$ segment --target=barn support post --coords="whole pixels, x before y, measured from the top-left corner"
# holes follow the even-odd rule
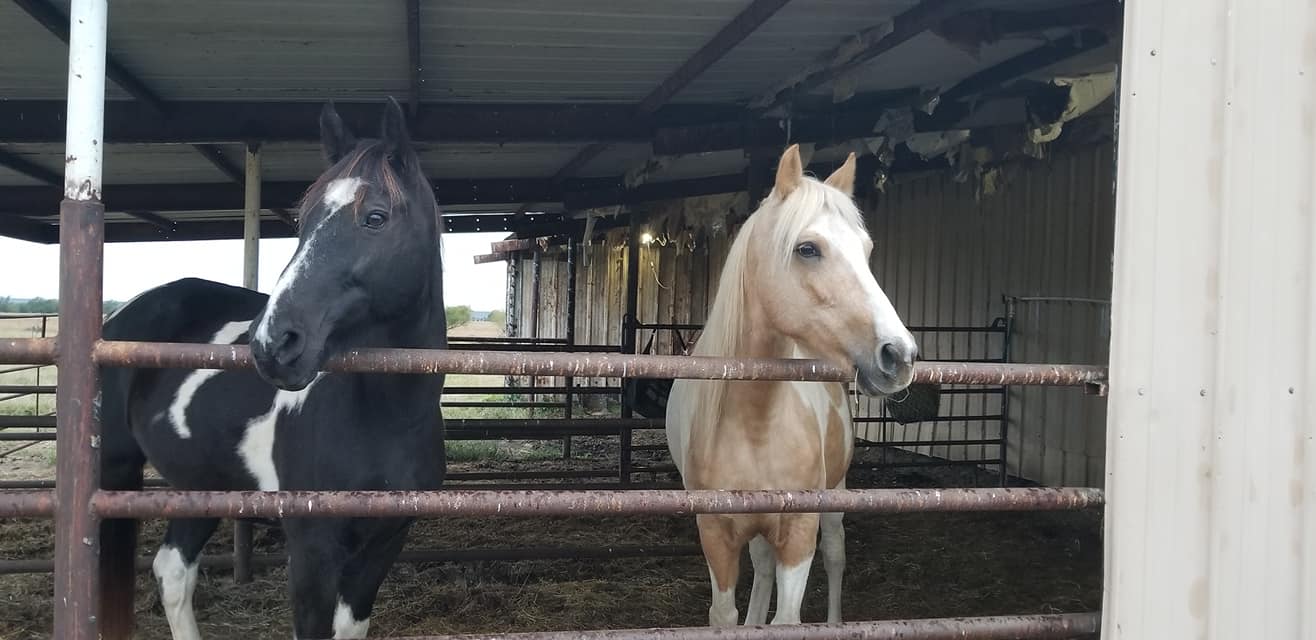
[[[625,299],[625,309],[622,321],[621,351],[626,354],[636,354],[638,322],[638,287],[642,221],[639,211],[632,211],[629,215],[626,260]],[[619,455],[619,482],[624,486],[631,482],[632,433],[631,429],[622,429],[620,434]],[[628,419],[634,416],[629,393],[624,390],[629,386],[624,379],[621,410],[621,418]]]
[[[257,291],[258,285],[261,195],[261,151],[258,143],[250,143],[246,146],[245,159],[244,204],[244,240],[243,287]],[[233,572],[235,582],[240,584],[252,582],[251,562],[252,552],[252,524],[248,521],[239,519],[234,522]]]
[[[1126,2],[1119,95],[1105,483],[1112,498],[1104,518],[1105,568],[1102,637],[1106,640],[1170,637],[1316,638],[1316,411],[1316,260],[1316,125],[1316,6],[1309,2],[1236,3],[1229,0]]]
[[[61,324],[57,360],[61,378],[57,391],[56,473],[57,477],[55,522],[54,637],[73,640],[98,640],[101,584],[99,522],[90,505],[100,483],[99,426],[96,411],[99,381],[92,350],[101,337],[104,206],[101,201],[104,118],[107,0],[74,0],[71,5],[68,63],[68,104],[66,133],[64,198],[60,206],[60,282],[59,311]],[[105,624],[108,637],[126,637],[131,630],[133,581],[131,573],[116,572],[106,575],[107,592],[118,596],[113,604],[127,602],[128,606],[106,611],[111,617]]]
[[[574,350],[576,340],[576,286],[577,270],[575,240],[569,239],[566,246],[567,279],[566,332],[566,351]],[[573,418],[574,386],[574,377],[565,377],[564,384],[566,391],[564,397],[564,418],[569,420]],[[563,459],[570,459],[572,455],[572,439],[570,435],[563,438]]]
[[[244,236],[243,287],[256,291],[258,284],[261,197],[261,155],[259,143],[251,143],[246,146],[245,157],[244,202]]]
[[[535,339],[540,337],[539,325],[541,300],[542,264],[541,255],[538,250],[534,250],[532,260],[532,282],[530,318],[530,338]],[[531,376],[529,383],[531,393],[530,401],[535,402],[537,395],[535,391],[538,385],[538,376]],[[530,417],[535,417],[532,409],[527,412]]]

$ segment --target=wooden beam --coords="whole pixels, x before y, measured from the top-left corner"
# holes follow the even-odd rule
[[[19,155],[0,149],[0,166],[48,185],[55,186],[62,185],[63,180],[62,176],[53,171],[35,163]]]
[[[944,20],[971,7],[972,3],[961,0],[922,0],[920,3],[893,18],[890,31],[884,36],[853,54],[846,49],[853,46],[850,38],[839,43],[829,52],[815,61],[803,72],[795,74],[798,80],[792,80],[771,90],[751,103],[751,107],[769,111],[790,101],[793,95],[809,93],[837,79],[939,24]],[[875,28],[885,30],[882,24]]]
[[[496,253],[492,254],[483,254],[474,256],[473,260],[475,264],[484,264],[502,262],[509,260],[512,256],[508,253]]]
[[[559,246],[569,242],[571,238],[561,235],[543,236],[531,238],[521,238],[492,242],[490,246],[491,253],[505,253],[529,250],[550,246]]]

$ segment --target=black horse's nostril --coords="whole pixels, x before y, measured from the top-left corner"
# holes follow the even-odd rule
[[[272,354],[276,362],[284,366],[290,365],[298,359],[304,350],[305,342],[301,333],[293,330],[285,330],[278,338],[272,350]]]
[[[895,342],[887,342],[879,349],[878,366],[881,371],[890,376],[897,376],[904,370],[912,366],[918,350],[912,346],[899,345]]]

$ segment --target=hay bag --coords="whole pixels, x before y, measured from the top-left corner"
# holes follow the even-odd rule
[[[933,419],[939,416],[941,387],[936,384],[911,384],[905,391],[886,397],[884,401],[888,415],[900,424],[909,424]]]

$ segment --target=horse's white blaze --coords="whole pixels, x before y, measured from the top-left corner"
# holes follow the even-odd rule
[[[358,177],[345,177],[336,179],[330,182],[325,189],[322,202],[329,213],[333,213],[355,200],[356,195],[363,183],[362,179]]]
[[[317,234],[334,214],[355,199],[357,192],[363,184],[362,178],[348,177],[334,180],[327,185],[322,201],[327,212],[314,227],[305,235],[305,239],[277,281],[267,303],[267,307],[261,323],[256,327],[254,339],[261,342],[270,341],[269,328],[272,320],[276,315],[283,297],[291,284],[299,279],[311,260]]]
[[[862,236],[847,226],[841,216],[824,216],[810,229],[826,238],[833,248],[855,273],[861,289],[860,293],[866,301],[872,313],[878,348],[888,342],[894,342],[903,350],[914,350],[915,340],[902,321],[890,300],[878,284],[868,263]]]
[[[800,624],[800,610],[813,557],[811,554],[798,564],[793,566],[778,565],[776,574],[778,591],[776,612],[771,624]]]
[[[168,416],[175,432],[183,440],[191,437],[191,430],[187,422],[186,413],[195,395],[206,381],[220,373],[218,369],[204,369],[194,371],[187,376],[179,386],[168,409]],[[250,327],[250,321],[239,321],[226,323],[210,340],[210,344],[232,344]]]
[[[252,419],[248,424],[238,448],[238,452],[247,470],[256,480],[260,491],[278,491],[279,481],[273,455],[276,427],[280,417],[284,412],[299,411],[315,384],[323,374],[321,374],[304,388],[298,391],[277,390],[270,409],[264,414]]]
[[[193,612],[192,599],[197,580],[197,564],[187,564],[177,548],[170,546],[161,546],[154,560],[152,568],[160,586],[161,600],[174,640],[200,640],[200,635]]]
[[[359,639],[367,637],[369,625],[369,618],[358,621],[354,617],[350,606],[340,597],[337,603],[333,621],[334,639]]]

